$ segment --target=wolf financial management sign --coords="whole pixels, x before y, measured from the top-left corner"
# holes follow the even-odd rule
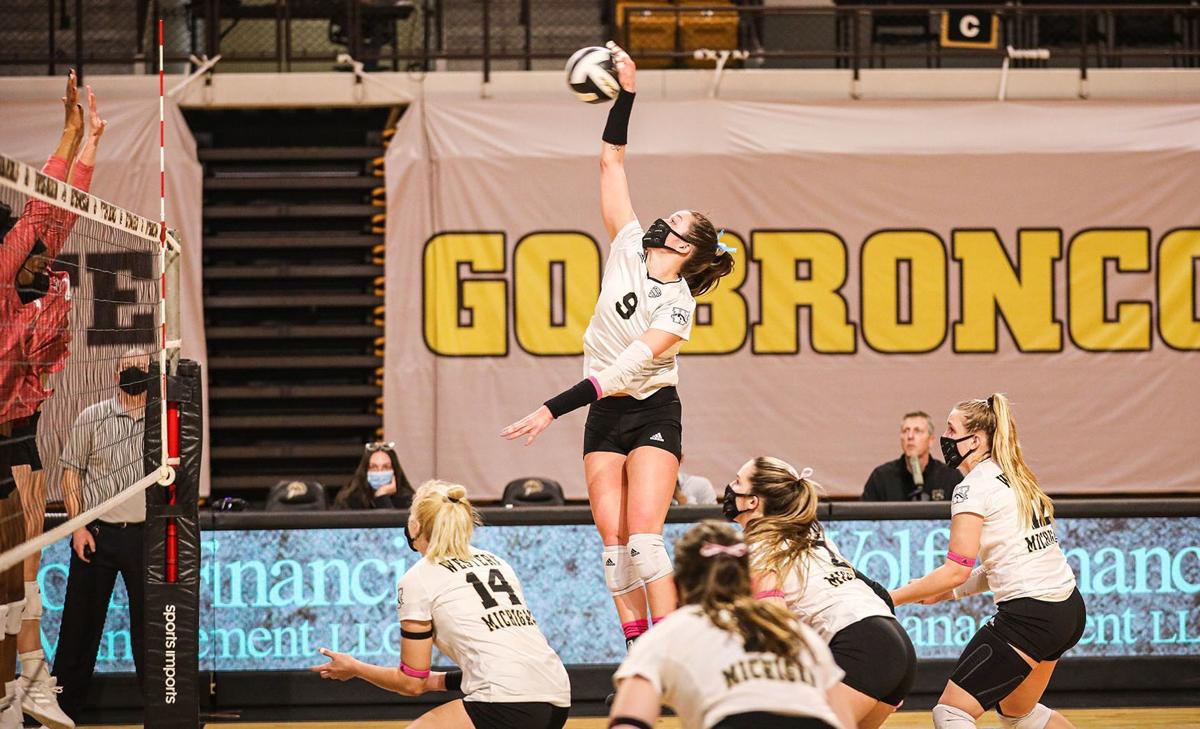
[[[396,665],[400,641],[395,609],[397,581],[415,560],[398,529],[329,530],[204,532],[199,659],[207,670],[304,669],[319,660],[319,647],[350,652],[371,663]],[[1058,521],[1059,535],[1089,609],[1085,636],[1069,656],[1194,655],[1200,647],[1200,519],[1077,519]],[[520,575],[530,609],[548,638],[567,664],[613,664],[626,654],[595,550],[599,545],[591,525],[485,527],[478,532],[477,545],[505,557]],[[943,561],[949,535],[944,521],[828,522],[828,533],[858,568],[892,588],[932,570]],[[923,658],[953,658],[995,609],[988,595],[958,602],[901,608],[898,615]],[[56,650],[66,575],[67,549],[64,541],[46,551],[41,574],[45,604],[43,639],[49,656]],[[132,671],[123,589],[117,591],[100,646],[99,670]],[[673,542],[688,525],[667,526],[667,538]],[[1131,543],[1129,534],[1150,535]]]

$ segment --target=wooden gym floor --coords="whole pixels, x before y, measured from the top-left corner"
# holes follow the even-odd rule
[[[1200,707],[1187,708],[1119,709],[1082,709],[1062,710],[1063,714],[1079,729],[1197,729],[1200,725]],[[347,724],[338,722],[241,723],[209,722],[208,727],[224,729],[340,729]],[[901,712],[887,721],[882,729],[929,729],[932,725],[929,712]],[[608,720],[601,718],[574,718],[568,722],[567,729],[605,729]],[[352,722],[357,729],[399,729],[408,726],[408,722]],[[656,729],[679,729],[678,719],[665,717],[658,722]],[[986,714],[979,723],[981,729],[997,727],[998,723],[994,714]],[[96,726],[91,729],[134,729],[133,725]]]

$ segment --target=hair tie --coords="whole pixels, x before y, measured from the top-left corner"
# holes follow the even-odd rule
[[[721,555],[727,555],[739,558],[744,557],[747,553],[747,548],[744,542],[740,542],[730,545],[723,545],[709,542],[703,544],[699,551],[700,556],[710,558]]]
[[[987,405],[990,410],[993,406],[994,397],[990,395],[989,395],[986,400]]]
[[[736,248],[727,245],[721,242],[721,239],[726,231],[722,228],[717,235],[717,239],[716,246],[719,252],[731,254],[737,250]]]

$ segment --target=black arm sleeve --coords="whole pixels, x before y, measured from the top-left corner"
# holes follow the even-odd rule
[[[585,379],[563,392],[546,401],[544,404],[556,419],[562,415],[589,404],[597,400],[596,388],[591,379]]]
[[[463,678],[463,671],[450,671],[446,673],[445,680],[446,691],[460,691]]]
[[[629,119],[635,94],[629,92],[622,88],[610,109],[607,121],[602,138],[607,143],[622,146],[626,145]]]

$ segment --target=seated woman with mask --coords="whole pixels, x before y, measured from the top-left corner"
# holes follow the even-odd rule
[[[335,499],[333,508],[343,510],[378,509],[406,509],[411,505],[414,492],[400,464],[393,442],[372,442],[365,445],[363,455],[353,477],[348,484],[339,491]]]

